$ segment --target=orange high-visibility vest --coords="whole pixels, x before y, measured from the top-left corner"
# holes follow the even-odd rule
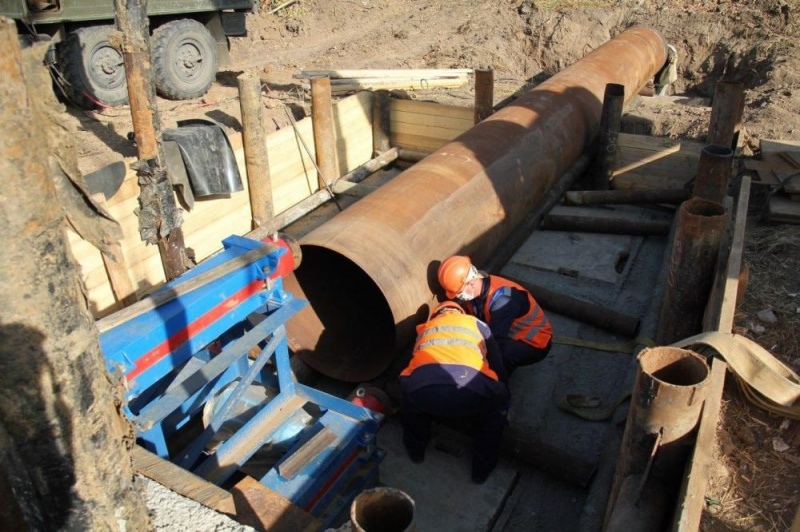
[[[526,293],[529,301],[529,309],[527,313],[517,318],[513,321],[509,331],[509,337],[515,340],[522,341],[536,348],[544,349],[552,337],[552,328],[550,323],[543,311],[531,294],[519,284],[501,277],[489,275],[489,286],[483,311],[484,316],[480,317],[487,323],[491,324],[491,303],[497,291],[508,291],[511,287]],[[474,313],[474,305],[468,302],[467,306],[470,311]]]
[[[479,371],[496,381],[498,380],[496,373],[489,367],[486,354],[487,350],[483,336],[477,326],[477,321],[475,317],[455,312],[446,312],[425,323],[418,326],[417,331],[418,335],[415,344],[412,358],[408,367],[401,372],[400,376],[408,376],[418,367],[431,364],[467,366]]]

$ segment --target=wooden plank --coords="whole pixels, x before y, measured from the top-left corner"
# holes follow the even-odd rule
[[[411,113],[403,111],[390,111],[390,117],[391,123],[396,126],[398,124],[412,124],[418,126],[432,126],[464,132],[470,129],[474,125],[472,122],[461,117],[438,117],[434,115]]]
[[[405,134],[410,135],[424,136],[446,140],[452,140],[464,132],[454,129],[433,126],[429,126],[404,123],[392,123],[392,132],[401,135]]]
[[[705,145],[705,143],[678,140],[667,137],[657,137],[644,135],[624,133],[620,133],[618,139],[618,147],[640,149],[650,151],[660,151],[667,150],[671,152],[681,151],[687,153],[695,154],[699,156]]]
[[[766,139],[760,139],[760,147],[762,155],[769,153],[785,152],[800,153],[800,141],[790,140]]]
[[[351,91],[376,90],[399,90],[422,91],[437,88],[455,88],[463,86],[468,80],[464,78],[411,79],[399,79],[374,80],[370,81],[349,80],[332,86],[331,90],[333,94],[339,94]]]
[[[677,151],[670,153],[663,151],[657,152],[635,149],[623,149],[619,151],[614,172],[618,175],[647,166],[650,168],[659,168],[659,171],[666,172],[667,169],[673,168],[672,173],[680,172],[684,175],[692,175],[696,174],[697,166],[699,159],[699,155],[691,154]]]
[[[729,333],[733,330],[734,321],[741,269],[744,250],[744,243],[751,182],[749,176],[743,176],[739,191],[731,239],[731,248],[728,256],[722,302],[718,320],[716,324],[716,330]]]
[[[246,476],[230,489],[235,507],[236,519],[240,523],[251,526],[257,530],[268,530],[272,532],[297,532],[301,531],[316,532],[323,529],[322,522],[309,514],[284,497],[270,489],[253,478]]]
[[[694,447],[688,469],[687,476],[684,480],[678,500],[679,502],[672,528],[675,532],[695,532],[699,529],[708,486],[708,479],[714,451],[727,366],[721,358],[715,358],[712,362],[711,373],[708,386],[708,394],[704,403]]]
[[[225,490],[158,456],[137,445],[132,450],[133,465],[136,472],[154,481],[183,496],[193,500],[213,510],[232,516],[236,516],[236,508],[233,495]]]
[[[434,152],[449,142],[448,140],[424,136],[393,133],[390,136],[392,146],[402,149],[417,150],[427,152]]]
[[[756,172],[758,179],[761,183],[776,186],[780,186],[781,182],[777,179],[772,166],[769,162],[750,159],[746,159],[744,162],[745,169]]]
[[[792,223],[796,224],[800,223],[800,203],[793,201],[785,194],[774,194],[770,196],[768,203],[768,220],[775,222],[779,222]]]
[[[334,78],[383,77],[381,78],[406,77],[459,77],[468,76],[473,73],[473,69],[336,69],[332,70],[303,70],[298,74],[293,77],[300,79],[308,79],[312,77],[324,76]]]
[[[299,472],[304,467],[337,439],[337,437],[329,428],[325,427],[295,451],[280,464],[278,466],[278,472],[285,479],[290,480],[294,478]]]
[[[474,115],[474,111],[472,107],[465,107],[439,104],[431,102],[423,102],[414,100],[392,99],[390,102],[390,110],[395,111],[402,111],[412,113],[433,115],[434,116],[444,118],[452,117],[468,119]]]

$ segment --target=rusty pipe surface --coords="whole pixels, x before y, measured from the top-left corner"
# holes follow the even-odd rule
[[[349,208],[301,238],[304,263],[284,284],[290,291],[312,303],[288,323],[289,347],[311,367],[329,376],[351,382],[367,380],[385,371],[394,357],[413,340],[415,325],[426,319],[429,306],[440,293],[435,274],[440,260],[452,254],[468,254],[479,266],[589,146],[598,130],[606,84],[616,83],[625,87],[624,95],[635,95],[667,60],[667,44],[658,32],[644,27],[632,27],[481,122]]]

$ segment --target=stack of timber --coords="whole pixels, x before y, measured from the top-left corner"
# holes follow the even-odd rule
[[[196,199],[193,209],[183,213],[183,228],[186,246],[194,251],[195,260],[199,262],[220,250],[222,240],[232,234],[243,235],[252,229],[252,216],[241,135],[236,134],[229,137],[245,190],[226,196],[214,196],[207,199]],[[312,119],[308,117],[297,122],[297,133],[292,127],[284,128],[267,136],[265,142],[271,179],[274,213],[280,214],[320,189],[314,160],[315,150]],[[120,245],[124,261],[137,295],[142,297],[166,281],[157,246],[146,245],[139,236],[137,215],[139,188],[135,172],[129,169],[120,188],[106,203],[107,210],[121,224],[123,235]],[[337,102],[333,107],[339,175],[343,175],[370,160],[372,154],[371,93],[362,92]],[[100,253],[96,248],[70,230],[68,240],[87,290],[90,308],[95,317],[100,318],[122,307],[121,303],[116,300]],[[129,168],[134,159],[124,161]],[[309,147],[310,155],[305,149],[303,142]]]
[[[749,164],[748,168],[757,172],[760,180],[770,182],[776,190],[770,197],[767,206],[767,216],[770,221],[796,224],[800,223],[800,141],[776,140],[762,139],[760,143],[761,151],[761,161],[754,161]]]
[[[454,88],[459,87],[467,83],[472,70],[468,69],[399,69],[379,70],[362,69],[358,70],[310,70],[302,71],[294,77],[301,79],[309,79],[317,77],[327,77],[331,79],[331,94],[343,94],[351,91],[366,90],[407,90],[414,91],[427,90],[435,88]],[[310,89],[310,84],[304,88]]]

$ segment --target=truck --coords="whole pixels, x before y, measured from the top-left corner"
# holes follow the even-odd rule
[[[84,108],[112,107],[127,104],[128,97],[122,53],[109,43],[109,32],[114,29],[115,9],[113,0],[0,0],[0,15],[16,20],[21,39],[52,42],[46,60],[58,91],[68,100]],[[230,64],[228,36],[246,36],[245,14],[253,10],[253,0],[148,0],[147,9],[151,39],[152,68],[157,94],[169,99],[180,100],[196,98],[205,94],[215,79],[219,67]]]

